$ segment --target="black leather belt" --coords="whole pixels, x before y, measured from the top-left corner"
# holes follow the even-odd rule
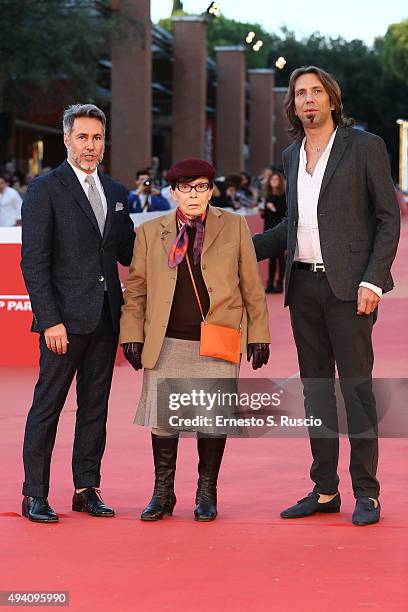
[[[314,272],[325,272],[325,267],[323,263],[308,263],[296,261],[291,265],[295,268],[298,269],[306,270]]]

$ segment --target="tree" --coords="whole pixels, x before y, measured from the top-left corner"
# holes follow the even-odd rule
[[[258,24],[247,23],[228,19],[222,16],[216,17],[208,16],[208,54],[210,58],[215,59],[215,46],[232,46],[243,45],[247,50],[247,66],[249,69],[265,67],[267,59],[267,51],[268,41],[274,37],[269,34]],[[167,18],[159,20],[159,25],[168,31],[172,33],[172,25],[171,18]],[[253,51],[252,46],[257,40],[262,40],[264,44],[258,52]],[[256,34],[252,44],[247,44],[245,41],[247,34],[252,31]],[[183,11],[178,11],[176,15],[189,15]]]
[[[295,68],[305,65],[317,65],[332,74],[341,86],[345,114],[354,118],[368,130],[381,136],[386,142],[394,169],[398,168],[398,131],[395,123],[397,118],[406,114],[408,94],[408,85],[399,79],[386,69],[380,59],[377,48],[370,48],[361,40],[346,41],[342,38],[327,38],[315,33],[302,40],[297,40],[293,33],[283,30],[283,38],[271,42],[269,50],[268,63],[273,67],[276,56],[283,55],[288,62],[282,71],[276,71],[276,83],[280,86],[287,86],[290,74]]]
[[[67,100],[78,99],[98,99],[97,80],[97,60],[104,55],[109,56],[109,33],[116,20],[110,17],[110,1],[95,0],[0,0],[1,16],[0,61],[0,110],[15,110],[40,109],[44,106],[44,96],[50,96],[55,106],[62,106]]]
[[[388,28],[386,33],[383,38],[377,39],[376,46],[379,56],[385,67],[389,70],[397,77],[408,83],[408,18],[399,23],[391,24]]]
[[[181,11],[183,11],[183,3],[179,0],[173,0],[173,4],[172,15],[174,15]]]

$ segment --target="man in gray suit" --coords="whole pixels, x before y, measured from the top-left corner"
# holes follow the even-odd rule
[[[338,512],[340,508],[337,468],[339,447],[337,414],[334,387],[336,365],[346,408],[351,449],[350,471],[356,504],[352,519],[354,524],[363,526],[380,520],[379,483],[376,477],[378,458],[377,416],[371,380],[373,363],[372,331],[382,293],[394,288],[390,269],[396,253],[399,236],[400,218],[385,145],[380,137],[351,127],[353,122],[343,116],[340,87],[330,74],[311,66],[297,69],[291,75],[285,108],[296,141],[282,153],[287,185],[288,214],[278,226],[253,237],[258,260],[274,257],[287,248],[285,304],[289,306],[304,392],[306,415],[323,419],[325,435],[316,428],[309,429],[313,461],[310,474],[315,486],[311,493],[281,513],[282,518],[299,518],[321,512]]]
[[[99,491],[101,463],[106,441],[106,425],[109,395],[118,340],[119,320],[123,299],[117,264],[129,265],[133,254],[134,230],[127,206],[127,189],[97,170],[104,154],[106,118],[103,112],[93,104],[77,105],[68,108],[64,114],[63,125],[67,159],[57,168],[31,182],[22,206],[22,270],[31,301],[33,313],[32,331],[39,333],[40,357],[40,371],[26,425],[23,452],[25,475],[22,512],[30,521],[49,523],[58,521],[58,517],[48,502],[51,458],[59,419],[71,383],[76,373],[77,409],[72,465],[75,490],[72,503],[72,510],[100,517],[114,516],[114,510],[104,504]]]

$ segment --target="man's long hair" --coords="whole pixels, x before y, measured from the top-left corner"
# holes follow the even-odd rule
[[[288,90],[284,102],[284,108],[286,115],[291,127],[289,131],[296,140],[302,140],[305,134],[302,122],[295,113],[295,85],[298,78],[303,75],[312,73],[318,77],[329,96],[330,102],[334,107],[332,111],[332,117],[336,126],[347,127],[354,125],[354,119],[348,118],[343,115],[343,106],[341,98],[341,91],[338,82],[327,72],[322,69],[315,66],[303,66],[293,71],[290,77]]]

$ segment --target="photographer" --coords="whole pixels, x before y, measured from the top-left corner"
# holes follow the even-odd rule
[[[144,169],[137,172],[135,179],[136,190],[130,192],[128,196],[129,212],[131,213],[150,212],[170,209],[170,204],[161,194],[159,190],[155,187],[150,177],[148,169]]]

